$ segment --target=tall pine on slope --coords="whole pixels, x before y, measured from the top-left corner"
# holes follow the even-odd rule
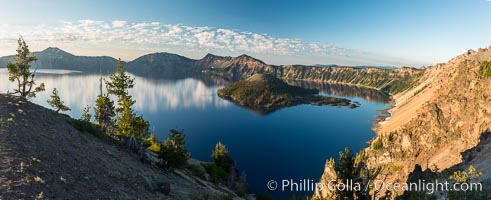
[[[134,88],[134,79],[125,73],[124,67],[121,59],[118,59],[116,66],[117,68],[117,73],[109,75],[110,80],[106,81],[108,93],[116,96],[118,100],[118,105],[116,109],[117,115],[118,135],[125,137],[135,137],[141,139],[145,136],[148,131],[149,125],[148,121],[144,120],[142,116],[137,117],[135,113],[132,108],[135,102],[129,94],[129,89]]]
[[[107,127],[111,122],[112,118],[115,116],[114,107],[114,102],[110,99],[108,95],[100,94],[97,98],[95,107],[94,108],[94,116],[97,123],[102,127],[103,131],[105,131]]]
[[[96,104],[94,108],[94,115],[96,123],[98,123],[101,127],[104,132],[106,131],[108,126],[112,121],[112,119],[115,115],[115,111],[114,102],[110,99],[108,94],[103,94],[103,79],[101,74],[100,81],[100,93],[97,98],[96,100]]]
[[[227,172],[231,172],[229,171],[233,170],[234,165],[234,161],[233,160],[229,154],[228,150],[224,144],[223,145],[220,141],[216,144],[215,149],[212,153],[212,160],[213,158],[215,164],[220,167],[224,169]]]
[[[106,85],[108,93],[116,96],[117,98],[118,106],[116,109],[117,113],[122,112],[123,99],[126,97],[132,102],[126,102],[129,103],[131,107],[134,103],[134,102],[129,94],[129,89],[133,88],[134,86],[134,78],[131,78],[127,73],[126,75],[125,70],[122,62],[119,58],[116,64],[116,69],[117,67],[116,73],[110,75],[109,79],[111,80],[107,81],[106,80]]]
[[[18,47],[17,52],[16,59],[14,63],[9,62],[6,66],[9,72],[9,80],[12,82],[17,82],[17,88],[15,89],[13,94],[18,94],[22,97],[26,98],[30,98],[35,97],[36,93],[46,90],[43,82],[37,87],[34,79],[35,73],[31,73],[30,68],[31,63],[37,60],[36,56],[31,54],[27,44],[21,36],[18,40]]]

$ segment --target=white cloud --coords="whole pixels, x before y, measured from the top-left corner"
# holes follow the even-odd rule
[[[204,50],[217,50],[233,52],[281,55],[298,55],[310,53],[333,55],[346,55],[350,50],[334,46],[308,42],[293,38],[280,38],[267,35],[263,33],[241,32],[236,30],[215,28],[206,26],[199,26],[195,27],[178,24],[162,24],[158,22],[131,22],[116,20],[111,22],[90,20],[80,20],[64,22],[57,26],[41,26],[33,28],[23,27],[16,27],[2,28],[0,31],[0,41],[14,41],[21,34],[31,42],[55,44],[61,42],[65,43],[82,42],[107,43],[105,42],[122,43],[118,46],[125,46],[135,48],[148,48],[151,46],[157,49],[163,46],[168,46],[182,48],[198,48]]]
[[[118,28],[126,26],[128,23],[127,21],[123,21],[115,20],[117,21],[112,21],[112,26],[116,28]]]

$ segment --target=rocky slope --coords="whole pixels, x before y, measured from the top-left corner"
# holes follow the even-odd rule
[[[228,56],[226,57],[214,55],[209,53],[205,57],[201,59],[196,61],[196,63],[198,66],[202,66],[202,68],[207,69],[221,68],[225,68],[228,66],[232,59],[232,57]]]
[[[370,146],[362,151],[368,156],[366,160],[370,168],[382,167],[382,172],[378,179],[403,183],[408,179],[408,175],[415,170],[415,165],[421,166],[423,170],[429,169],[435,171],[464,169],[473,164],[478,171],[482,171],[483,175],[480,179],[484,184],[484,188],[490,191],[491,173],[489,166],[491,159],[491,142],[488,138],[491,128],[491,78],[480,72],[484,63],[491,60],[491,52],[489,48],[476,51],[470,51],[451,60],[447,63],[434,66],[427,68],[415,87],[398,94],[394,95],[395,105],[390,111],[392,114],[391,118],[375,126],[376,136],[372,141]],[[332,160],[328,160],[321,181],[325,182],[333,177]],[[327,191],[317,191],[315,197],[326,197],[330,195]]]
[[[102,140],[90,134],[80,132],[71,126],[69,122],[70,118],[26,101],[0,94],[0,199],[187,199],[214,199],[222,197],[229,199],[241,199],[232,192],[226,188],[211,183],[190,175],[186,170],[178,170],[174,172],[160,170],[140,162],[137,156],[107,141]]]

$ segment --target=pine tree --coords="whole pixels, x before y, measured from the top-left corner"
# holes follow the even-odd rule
[[[353,190],[353,188],[348,190],[338,190],[336,195],[342,199],[370,199],[370,185],[375,179],[381,171],[381,168],[373,169],[368,168],[365,162],[366,156],[363,151],[355,156],[347,146],[344,153],[340,152],[339,162],[335,167],[335,169],[338,181],[342,183],[352,182],[352,186],[359,185],[365,190]]]
[[[346,181],[353,181],[355,177],[354,170],[355,172],[355,159],[352,152],[351,151],[347,146],[345,149],[345,153],[341,152],[339,154],[339,162],[335,167],[335,169],[337,173],[337,177],[342,183],[346,183]],[[340,190],[342,191],[337,191],[339,196],[343,199],[353,199],[355,194],[356,193],[352,190]]]
[[[221,167],[222,168],[227,172],[229,172],[232,170],[234,163],[234,162],[229,153],[225,145],[223,144],[220,141],[216,144],[215,149],[212,153],[212,158],[217,166]]]
[[[141,139],[146,136],[149,128],[149,124],[148,121],[144,120],[142,116],[137,117],[135,113],[131,107],[134,102],[128,97],[123,97],[121,111],[117,118],[118,128],[120,135],[126,137],[134,137],[138,139]]]
[[[132,123],[134,116],[134,112],[131,106],[133,104],[132,100],[125,96],[122,100],[121,105],[121,112],[118,116],[117,119],[119,134],[120,136],[129,137],[133,135],[133,126],[132,128],[133,123]]]
[[[134,136],[139,139],[141,139],[148,136],[147,132],[148,133],[150,125],[149,122],[144,119],[142,115],[135,117],[134,115],[133,118],[132,124],[133,128],[133,136]]]
[[[48,100],[47,101],[47,102],[50,106],[54,108],[57,113],[61,110],[62,111],[67,111],[71,110],[70,108],[65,105],[64,106],[64,102],[60,100],[60,98],[58,94],[58,91],[55,87],[52,92],[52,95],[49,96],[52,97]]]
[[[188,152],[185,146],[185,136],[183,131],[179,131],[172,129],[170,131],[169,137],[166,139],[161,147],[159,154],[159,157],[166,161],[166,167],[171,168],[177,168],[182,167],[186,165],[187,161],[191,156]]]
[[[43,82],[37,87],[35,87],[36,84],[34,79],[35,73],[31,73],[30,69],[31,63],[37,60],[36,56],[32,55],[29,50],[28,46],[24,40],[21,35],[18,40],[18,47],[17,51],[16,60],[14,63],[9,62],[6,66],[9,72],[9,81],[13,82],[16,81],[18,85],[13,94],[18,94],[22,97],[26,98],[30,98],[35,97],[36,93],[46,90]]]
[[[117,70],[115,74],[111,74],[109,78],[110,80],[111,81],[106,81],[106,86],[109,94],[115,95],[117,97],[118,107],[116,110],[118,113],[122,111],[123,107],[122,109],[123,99],[126,97],[131,100],[131,96],[129,96],[129,89],[133,88],[134,86],[134,78],[132,78],[128,75],[125,72],[123,64],[121,60],[122,59],[118,59],[116,66]],[[131,106],[135,103],[132,100],[130,107]],[[127,102],[125,103],[129,103],[131,102]]]
[[[137,117],[135,113],[132,108],[135,102],[129,94],[129,89],[134,88],[134,79],[125,73],[123,64],[119,58],[116,65],[118,71],[114,74],[110,75],[110,81],[106,82],[108,93],[116,96],[118,100],[118,106],[116,109],[117,114],[118,134],[124,137],[136,137],[138,140],[144,137],[148,131],[149,123],[144,120],[142,116]]]
[[[82,121],[89,122],[91,121],[92,115],[90,113],[90,107],[88,104],[85,108],[84,106],[83,112],[81,118]]]
[[[115,116],[114,107],[114,103],[107,95],[99,94],[96,101],[96,105],[94,108],[94,116],[97,123],[101,126],[103,130],[107,130],[106,129],[110,122],[111,124],[111,119]]]
[[[110,99],[108,95],[104,95],[103,92],[103,84],[102,71],[99,79],[100,83],[100,93],[97,98],[96,101],[96,105],[94,108],[94,114],[95,120],[100,126],[103,132],[105,132],[107,128],[107,126],[111,123],[112,119],[115,115],[114,109],[114,102]]]

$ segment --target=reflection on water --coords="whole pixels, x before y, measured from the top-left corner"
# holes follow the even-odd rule
[[[210,106],[217,108],[224,107],[229,105],[228,101],[223,101],[216,95],[216,91],[221,87],[217,85],[213,86],[207,86],[201,81],[190,78],[178,80],[146,79],[137,76],[136,80],[136,84],[134,88],[131,92],[136,101],[136,110],[148,111],[155,112],[165,110],[185,109],[194,108],[203,109]]]
[[[140,77],[135,77],[136,86],[130,92],[136,102],[135,109],[139,112],[154,112],[179,109],[203,109],[210,106],[218,108],[228,106],[229,102],[223,101],[216,96],[216,92],[222,85],[215,85],[213,81],[207,80],[208,87],[203,81],[198,81],[191,78],[178,80],[158,79],[147,79]],[[36,82],[46,84],[46,91],[37,94],[37,97],[32,101],[48,108],[46,101],[49,97],[53,88],[57,88],[61,99],[73,110],[68,113],[76,118],[80,115],[85,105],[93,105],[99,93],[99,75],[78,73],[66,70],[40,70],[36,76]],[[0,93],[5,93],[12,90],[16,85],[8,81],[8,73],[4,70],[0,72]],[[107,75],[102,78],[108,79]]]
[[[288,80],[287,83],[293,85],[305,88],[314,89],[319,89],[320,92],[329,95],[349,97],[360,97],[367,101],[371,101],[379,103],[385,103],[389,101],[389,96],[378,90],[349,85],[343,84],[335,84],[322,82],[304,81],[294,81]]]

